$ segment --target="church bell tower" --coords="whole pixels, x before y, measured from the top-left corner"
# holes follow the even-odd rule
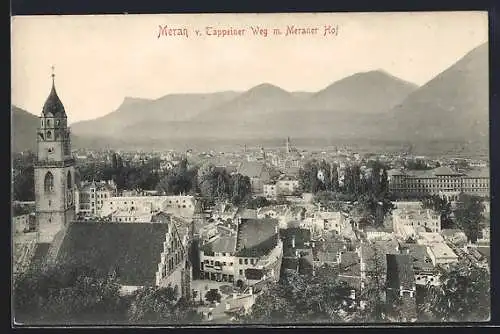
[[[75,173],[74,160],[71,153],[70,132],[64,107],[56,92],[55,83],[55,76],[52,72],[52,88],[39,117],[39,126],[37,130],[37,160],[35,166],[35,197],[37,225],[40,233],[40,242],[51,242],[57,233],[74,219],[75,215],[74,193],[75,187]]]

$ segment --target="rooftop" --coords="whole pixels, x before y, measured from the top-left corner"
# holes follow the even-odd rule
[[[264,219],[245,219],[238,225],[237,242],[237,251],[240,252],[244,250],[246,254],[257,254],[256,256],[263,255],[260,253],[266,253],[276,246],[279,235],[276,230],[278,226],[278,222],[276,219],[266,218]]]
[[[86,266],[108,274],[109,270],[117,270],[120,283],[124,285],[141,286],[155,284],[155,274],[161,259],[161,253],[163,249],[163,244],[171,224],[152,223],[148,224],[140,223],[130,223],[126,224],[86,222],[87,223],[74,223],[69,226],[58,256],[57,261],[64,265]]]
[[[210,251],[220,253],[234,253],[236,249],[236,243],[237,239],[236,236],[220,236],[211,242],[204,245],[203,248],[204,251]]]
[[[437,243],[430,246],[430,248],[432,252],[436,258],[457,258],[457,256],[453,251],[446,243],[442,242],[441,243]]]
[[[401,288],[411,290],[415,285],[415,279],[412,262],[410,257],[406,255],[394,254],[386,254],[387,266],[387,287],[395,289],[399,289]]]
[[[239,166],[237,172],[242,175],[247,176],[251,178],[259,178],[266,175],[264,175],[267,171],[265,164],[255,161],[243,161]]]

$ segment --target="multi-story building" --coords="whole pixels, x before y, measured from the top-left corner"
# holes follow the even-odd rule
[[[239,219],[236,235],[218,236],[215,240],[204,243],[200,248],[200,261],[201,277],[205,279],[228,282],[232,283],[238,286],[251,285],[267,280],[278,281],[280,276],[281,263],[283,254],[283,244],[279,237],[278,222],[274,219]]]
[[[431,210],[429,209],[421,209],[417,210],[411,209],[394,209],[392,215],[394,232],[404,238],[408,238],[408,233],[409,229],[405,227],[411,227],[417,234],[421,229],[425,232],[432,232],[439,233],[441,230],[441,223],[440,216]]]
[[[279,196],[289,196],[297,194],[299,187],[299,182],[297,179],[287,176],[283,176],[283,177],[274,182],[263,185],[264,196],[269,199],[275,199]]]
[[[148,212],[152,214],[163,212],[172,214],[179,217],[192,218],[194,214],[196,203],[196,199],[192,196],[118,196],[112,197],[104,198],[100,214],[101,217],[106,217],[111,215],[115,212],[140,212],[144,213]]]
[[[394,194],[399,196],[418,195],[438,195],[446,197],[452,200],[456,200],[461,192],[462,193],[484,197],[488,197],[490,193],[490,180],[489,169],[474,170],[466,173],[460,173],[455,171],[448,167],[442,166],[432,170],[390,170],[388,174],[389,182],[389,188]]]
[[[252,192],[255,194],[261,194],[263,191],[263,185],[269,182],[271,178],[270,173],[265,163],[256,161],[243,161],[238,168],[237,172],[242,175],[247,176],[250,178]]]
[[[90,182],[83,182],[75,193],[75,204],[76,214],[78,214],[89,217],[96,216],[100,216],[105,199],[116,196],[117,189],[115,183],[112,181],[103,181],[97,182],[94,181]]]

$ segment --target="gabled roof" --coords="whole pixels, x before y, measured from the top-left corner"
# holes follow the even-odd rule
[[[234,253],[236,249],[236,243],[237,239],[235,235],[231,236],[221,236],[217,238],[213,241],[205,245],[204,244],[204,249],[214,251],[212,252],[225,253]]]
[[[161,254],[163,250],[163,243],[170,228],[171,224],[155,223],[129,223],[125,224],[113,223],[84,222],[86,223],[74,223],[69,226],[56,261],[63,265],[91,267],[101,272],[108,273],[112,270],[116,270],[119,282],[124,285],[141,286],[154,284],[156,271],[161,260]]]
[[[243,161],[238,168],[238,173],[242,175],[247,176],[251,178],[258,178],[262,177],[267,170],[265,164],[255,161]]]
[[[244,251],[252,253],[253,250],[257,250],[262,248],[265,252],[275,247],[278,237],[276,230],[278,226],[278,220],[274,219],[266,218],[264,219],[248,219],[244,220],[238,225],[237,240],[237,251],[246,250]],[[256,252],[260,254],[260,251]]]

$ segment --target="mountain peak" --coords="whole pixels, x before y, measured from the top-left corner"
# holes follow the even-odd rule
[[[253,87],[246,92],[254,92],[252,93],[259,92],[277,92],[284,93],[288,94],[288,92],[280,87],[269,83],[262,83],[258,85]]]

